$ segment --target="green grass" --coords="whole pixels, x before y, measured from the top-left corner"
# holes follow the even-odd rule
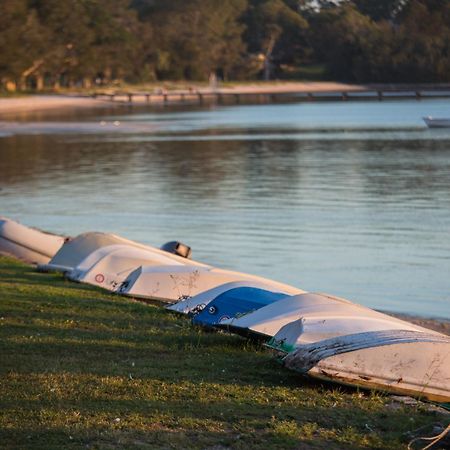
[[[405,448],[413,430],[447,420],[440,413],[431,411],[421,403],[411,406],[393,403],[391,397],[311,381],[281,367],[267,350],[238,337],[217,333],[209,333],[192,327],[188,319],[168,312],[158,306],[140,303],[66,280],[61,275],[36,273],[32,268],[7,258],[0,259],[0,448],[63,449],[162,449],[183,448],[220,450],[229,449],[400,449]]]

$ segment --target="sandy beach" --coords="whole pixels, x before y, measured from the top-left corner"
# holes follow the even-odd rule
[[[311,92],[323,92],[354,91],[363,90],[365,86],[339,83],[335,82],[275,82],[271,83],[237,84],[230,86],[213,88],[209,86],[192,86],[191,88],[171,89],[170,93],[188,96],[198,92],[206,95],[211,93],[220,94],[230,94],[234,93],[247,94],[265,94],[269,93],[276,94]],[[66,95],[62,94],[44,95],[37,94],[33,95],[8,98],[0,98],[0,115],[15,113],[45,111],[63,109],[73,109],[102,107],[109,106],[113,103],[106,97],[96,98],[79,95]],[[109,89],[100,90],[108,94],[118,91],[124,94],[120,99],[120,103],[126,103],[126,92],[134,93],[133,103],[146,104],[145,92],[155,93],[163,90],[152,87],[151,89],[129,87],[117,90]],[[163,96],[154,95],[151,100],[152,105],[164,102]],[[176,102],[175,98],[170,102]]]
[[[227,87],[218,87],[217,92],[222,93],[232,93],[237,92],[250,94],[253,93],[285,93],[308,92],[318,92],[357,91],[367,89],[362,85],[350,84],[335,82],[282,82],[266,83],[244,84],[236,84],[235,86]]]
[[[87,97],[60,95],[28,95],[30,96],[25,96],[9,98],[0,98],[0,114],[50,110],[70,108],[91,108],[105,105],[104,101],[97,100]]]

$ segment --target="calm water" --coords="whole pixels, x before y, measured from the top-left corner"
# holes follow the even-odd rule
[[[88,230],[110,231],[154,246],[176,238],[190,245],[195,259],[216,265],[265,276],[313,291],[329,292],[375,308],[450,319],[450,130],[427,130],[420,117],[427,115],[450,117],[450,102],[438,100],[414,101],[364,102],[237,106],[197,109],[96,111],[76,116],[27,117],[32,123],[0,124],[0,214],[52,231],[73,235]]]

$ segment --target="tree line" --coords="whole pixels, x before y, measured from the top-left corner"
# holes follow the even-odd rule
[[[0,7],[0,86],[9,89],[44,88],[64,86],[89,86],[125,80],[132,83],[167,80],[205,80],[213,74],[223,80],[294,78],[301,68],[315,66],[323,68],[323,76],[337,80],[356,82],[449,82],[450,75],[450,1],[444,0],[159,0],[2,0]]]

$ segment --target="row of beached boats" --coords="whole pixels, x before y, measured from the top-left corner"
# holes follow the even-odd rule
[[[281,354],[284,364],[289,368],[317,378],[368,388],[378,388],[391,392],[412,395],[443,403],[450,402],[450,337],[331,295],[307,292],[301,289],[257,276],[218,268],[192,260],[189,247],[177,242],[172,242],[158,248],[134,242],[116,235],[97,232],[84,233],[73,238],[66,238],[42,232],[5,218],[0,218],[0,251],[37,265],[38,270],[63,272],[71,280],[101,287],[109,291],[132,297],[152,299],[167,303],[167,310],[191,316],[194,324],[226,331],[262,341]]]

